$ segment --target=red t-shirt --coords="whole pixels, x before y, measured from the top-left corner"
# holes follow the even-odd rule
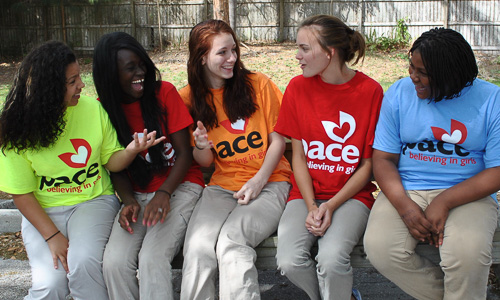
[[[383,95],[383,90],[378,83],[361,72],[357,72],[355,76],[346,84],[334,85],[323,82],[319,75],[307,79],[301,75],[292,79],[286,90],[275,131],[285,136],[302,141],[309,171],[312,179],[315,199],[322,200],[327,200],[334,196],[342,188],[358,166],[362,158],[370,158],[372,154],[372,147],[376,125]],[[374,201],[372,193],[376,188],[373,184],[369,183],[352,198],[362,201],[370,209]],[[292,175],[292,189],[288,200],[303,199],[296,182]]]
[[[156,192],[160,186],[164,183],[170,172],[170,167],[175,163],[175,153],[169,135],[185,128],[194,123],[185,105],[174,86],[171,83],[163,81],[159,90],[156,94],[156,97],[160,102],[161,107],[166,111],[166,115],[168,133],[164,142],[164,154],[167,158],[167,164],[165,167],[165,172],[161,172],[153,174],[152,179],[146,188],[142,189],[132,181],[134,191],[141,192]],[[129,104],[122,104],[122,108],[124,112],[132,134],[135,132],[143,132],[144,128],[144,124],[139,100]],[[193,162],[184,179],[183,182],[188,181],[204,186],[203,177],[199,165]],[[147,149],[140,154],[148,161],[149,157]]]

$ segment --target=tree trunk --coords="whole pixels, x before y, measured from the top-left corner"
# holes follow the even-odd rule
[[[217,19],[222,20],[229,24],[230,24],[229,17],[229,0],[214,0],[213,2],[213,6],[214,18]]]

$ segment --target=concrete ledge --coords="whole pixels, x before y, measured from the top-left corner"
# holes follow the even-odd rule
[[[21,222],[22,216],[18,209],[0,209],[0,233],[9,232],[16,232],[21,230]]]

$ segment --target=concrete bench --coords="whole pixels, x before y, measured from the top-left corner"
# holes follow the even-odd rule
[[[261,270],[272,270],[277,268],[275,256],[276,252],[278,239],[276,233],[259,244],[255,249],[257,253],[256,267]],[[361,239],[351,253],[351,265],[354,267],[373,267],[370,263],[366,256],[363,245],[363,239]],[[437,265],[440,261],[439,251],[432,245],[420,243],[417,247],[416,252],[428,258]],[[493,248],[493,264],[498,265],[500,264],[500,223],[494,235]],[[214,170],[213,166],[201,169],[206,183],[208,183]],[[292,158],[292,152],[291,143],[286,144],[285,156],[291,164]],[[172,266],[175,268],[182,268],[182,252],[174,260]],[[317,248],[313,248],[312,251],[313,254],[317,252]],[[495,268],[500,268],[499,266]]]

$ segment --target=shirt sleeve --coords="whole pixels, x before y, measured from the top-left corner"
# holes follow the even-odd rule
[[[108,115],[99,103],[100,107],[99,107],[101,126],[102,124],[102,132],[103,138],[101,148],[101,162],[103,165],[107,164],[112,154],[125,148],[119,143],[116,132],[110,120]]]
[[[362,156],[364,158],[371,158],[373,151],[373,146],[375,135],[375,131],[380,112],[383,96],[383,90],[381,86],[377,84],[371,99],[372,103],[371,107],[370,121],[365,143]]]
[[[260,95],[261,101],[260,101],[264,107],[259,108],[264,110],[266,118],[266,123],[268,130],[268,134],[272,133],[276,124],[278,117],[283,96],[283,95],[279,89],[273,81],[262,74],[258,74],[262,77],[262,86],[260,91],[254,91]]]
[[[13,151],[5,151],[5,154],[0,151],[0,190],[13,194],[26,194],[35,191],[37,187],[37,179],[29,161],[21,154],[16,153]]]
[[[162,88],[162,92],[160,94],[162,104],[166,110],[167,114],[167,119],[168,133],[171,134],[183,129],[193,124],[192,118],[183,100],[176,89],[172,84],[167,82],[163,82]]]
[[[379,119],[376,127],[374,144],[372,148],[389,153],[400,154],[402,144],[400,136],[400,127],[398,101],[402,99],[396,99],[400,96],[394,91],[396,90],[395,83],[386,93],[383,99]]]
[[[496,92],[493,93],[491,101],[489,101],[491,107],[487,110],[492,112],[487,122],[488,123],[487,136],[484,158],[485,166],[486,168],[490,168],[500,166],[500,89],[496,89]]]
[[[298,117],[296,113],[297,109],[293,89],[294,85],[293,79],[288,86],[283,97],[283,101],[275,129],[275,131],[286,137],[290,139],[292,138],[299,139],[299,134],[295,131],[298,127]]]

